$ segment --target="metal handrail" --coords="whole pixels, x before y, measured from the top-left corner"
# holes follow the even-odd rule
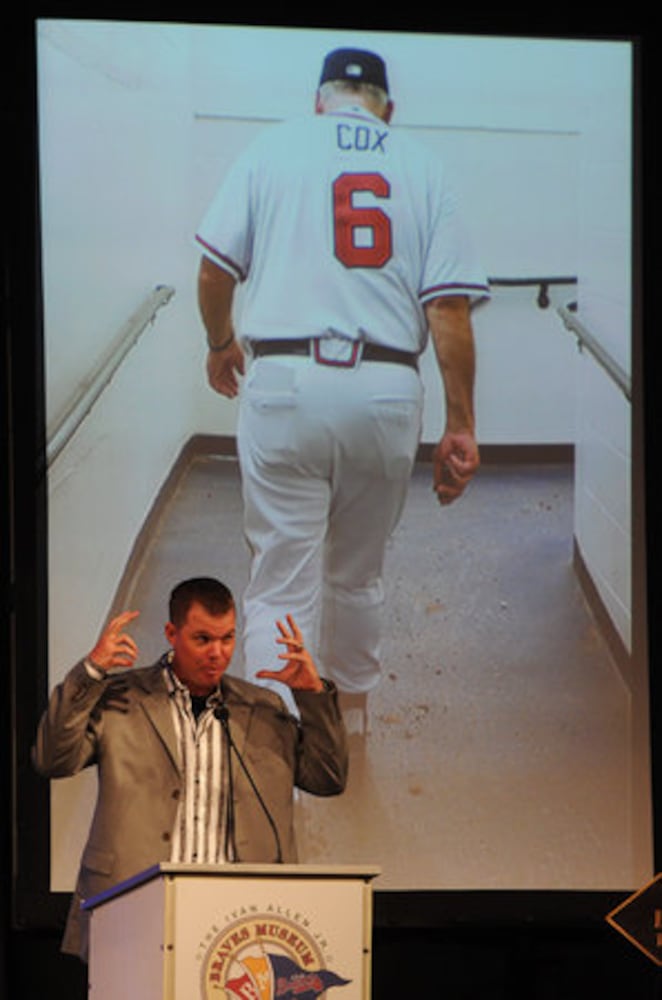
[[[557,312],[567,329],[574,333],[577,337],[579,349],[586,348],[619,387],[629,402],[632,397],[631,377],[577,318],[570,307],[557,307]],[[548,291],[550,286],[577,284],[577,278],[572,276],[513,278],[493,277],[488,278],[489,287],[522,287],[531,286],[538,287],[537,305],[542,309],[548,308],[550,301]]]
[[[577,285],[577,278],[573,276],[544,276],[542,277],[512,278],[500,277],[492,277],[488,278],[489,287],[524,287],[537,286],[539,290],[537,300],[538,308],[545,309],[550,305],[549,290],[550,286],[571,285]]]
[[[567,329],[576,335],[580,351],[584,346],[619,387],[629,402],[632,398],[631,378],[622,367],[583,325],[569,309],[560,306],[557,311]]]
[[[113,377],[126,355],[135,344],[148,324],[154,320],[157,310],[168,302],[174,294],[174,289],[169,286],[157,286],[125,323],[108,351],[70,399],[48,429],[47,436],[46,458],[48,468],[54,462],[71,439]]]

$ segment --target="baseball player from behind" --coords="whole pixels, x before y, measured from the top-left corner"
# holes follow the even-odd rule
[[[380,681],[380,633],[385,545],[401,514],[421,432],[422,390],[417,361],[431,334],[444,386],[446,425],[434,455],[432,485],[442,506],[459,497],[479,466],[473,404],[475,353],[469,303],[490,293],[460,218],[440,160],[389,125],[393,110],[385,64],[377,54],[355,49],[338,49],[325,58],[315,100],[316,114],[266,128],[233,165],[195,235],[202,251],[198,281],[199,305],[208,340],[207,375],[212,388],[231,399],[239,394],[237,438],[242,481],[245,532],[251,552],[250,579],[244,596],[245,662],[265,669],[272,658],[272,622],[291,609],[310,648],[316,649],[324,671],[347,696],[365,696]]]

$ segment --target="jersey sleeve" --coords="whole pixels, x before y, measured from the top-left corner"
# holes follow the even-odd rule
[[[490,293],[488,280],[476,253],[471,236],[459,210],[457,198],[453,190],[443,189],[440,183],[431,188],[436,191],[434,204],[430,213],[431,227],[419,295],[419,301],[423,304],[437,297],[447,295],[467,295],[474,301],[488,297]]]
[[[251,204],[251,192],[253,169],[249,155],[243,154],[232,166],[216,193],[195,234],[195,239],[203,254],[232,275],[237,281],[242,282],[246,279],[251,265],[253,238]]]

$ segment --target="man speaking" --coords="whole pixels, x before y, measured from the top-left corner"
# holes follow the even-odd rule
[[[154,666],[132,669],[139,651],[127,630],[138,612],[126,611],[107,624],[93,649],[54,689],[38,728],[32,759],[38,772],[49,779],[70,776],[92,765],[98,770],[98,796],[62,943],[63,950],[88,959],[88,918],[80,903],[160,861],[201,863],[244,862],[294,862],[297,858],[293,822],[293,791],[295,787],[323,797],[343,792],[347,774],[346,737],[333,684],[321,679],[292,616],[276,623],[282,670],[257,672],[291,690],[300,718],[292,716],[277,693],[227,674],[236,642],[236,615],[232,593],[219,581],[203,577],[184,581],[172,590],[165,633],[170,649]]]

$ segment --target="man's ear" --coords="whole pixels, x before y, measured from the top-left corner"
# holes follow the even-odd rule
[[[390,123],[394,110],[395,106],[393,101],[389,100],[386,106],[383,118],[386,123]]]
[[[172,646],[177,633],[177,628],[172,622],[168,622],[164,627],[164,631],[166,638]]]
[[[314,106],[315,114],[323,114],[323,109],[319,90],[317,90],[315,94],[315,101]]]

